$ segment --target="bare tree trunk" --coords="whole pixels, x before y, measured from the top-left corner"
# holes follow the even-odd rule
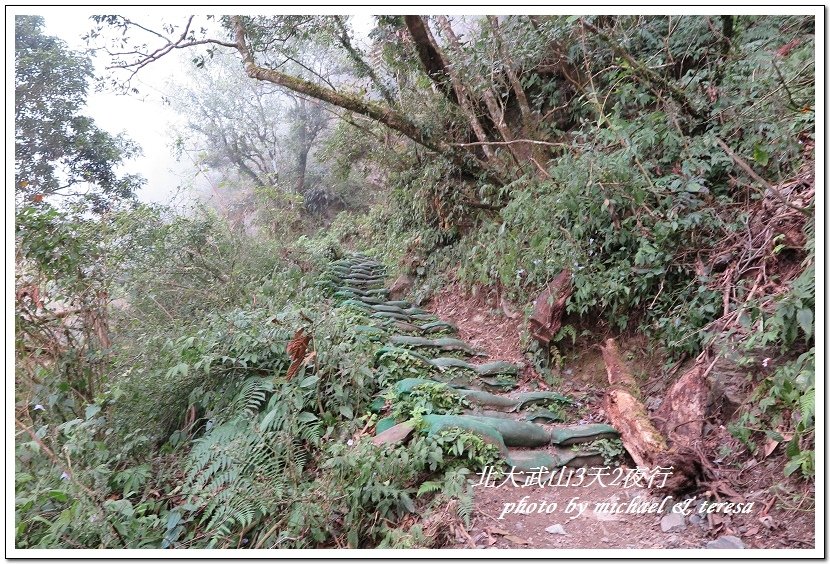
[[[639,387],[621,357],[614,339],[608,339],[602,351],[610,387],[605,396],[605,410],[613,425],[620,433],[624,446],[638,466],[649,467],[653,466],[657,458],[668,450],[666,440],[650,421],[645,407],[639,399],[640,393]]]
[[[458,105],[459,100],[451,86],[448,64],[441,54],[425,22],[419,15],[405,15],[404,20],[408,30],[414,42],[417,54],[428,75],[438,87],[447,99]]]
[[[703,373],[697,365],[676,383],[668,393],[665,401],[669,402],[664,413],[671,412],[661,426],[667,433],[663,435],[651,421],[641,399],[640,389],[621,356],[614,340],[609,338],[602,350],[610,387],[606,393],[604,408],[612,424],[620,433],[623,444],[638,466],[652,469],[658,467],[671,469],[671,475],[664,485],[666,492],[684,492],[695,486],[702,471],[696,448],[700,439],[705,401],[700,395],[703,388],[695,384],[701,379]]]
[[[528,99],[519,79],[517,70],[517,66],[506,49],[504,43],[500,30],[497,16],[488,16],[488,20],[492,29],[495,40],[500,56],[504,62],[504,68],[516,96],[522,117],[524,128],[524,137],[531,138],[534,128],[534,117],[530,107]]]
[[[305,194],[305,179],[307,167],[309,148],[305,146],[301,146],[298,152],[297,165],[297,179],[295,188],[297,193],[301,194]]]
[[[478,142],[483,143],[482,149],[488,160],[493,160],[494,156],[494,152],[490,146],[486,144],[489,140],[485,131],[475,112],[475,108],[471,102],[472,98],[460,78],[459,74],[449,65],[446,70],[456,95],[457,102],[462,112],[469,122]],[[435,42],[426,25],[425,33],[433,44],[436,51],[443,61],[443,55]],[[446,24],[446,18],[439,16],[439,21],[443,20]]]
[[[495,95],[488,85],[483,88],[483,98],[491,120],[501,136],[503,141],[511,143],[514,139],[504,120],[504,112],[497,100]],[[455,52],[456,56],[460,58],[462,54],[460,43],[451,26],[448,20],[445,16],[438,16],[437,20],[442,31],[446,37],[450,46]],[[507,144],[507,148],[519,167],[521,167],[521,158],[513,144]],[[458,80],[460,84],[461,78],[459,75]]]

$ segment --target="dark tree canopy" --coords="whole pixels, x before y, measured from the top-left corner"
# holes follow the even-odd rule
[[[17,16],[15,20],[15,192],[18,197],[40,201],[47,196],[83,196],[97,209],[104,209],[110,199],[129,199],[142,182],[142,178],[132,175],[118,175],[116,169],[125,160],[139,152],[139,147],[121,135],[112,135],[96,126],[92,119],[81,114],[87,95],[88,82],[94,73],[90,58],[68,48],[61,39],[43,34],[44,18],[37,16]]]

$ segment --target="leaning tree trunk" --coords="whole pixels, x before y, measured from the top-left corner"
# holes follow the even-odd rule
[[[506,184],[502,177],[485,163],[477,159],[470,153],[452,145],[441,137],[423,131],[405,116],[393,109],[364,99],[358,95],[344,93],[324,88],[312,82],[282,72],[257,65],[247,44],[245,26],[240,16],[230,16],[235,33],[235,45],[241,56],[246,73],[249,77],[281,86],[293,91],[362,115],[383,124],[423,146],[443,156],[455,165],[465,174],[471,177],[481,177],[486,181],[500,186]]]
[[[403,18],[415,46],[415,49],[421,63],[428,75],[448,100],[457,105],[459,104],[459,99],[451,85],[451,75],[449,67],[427,26],[426,22],[418,15],[407,15]]]
[[[512,144],[514,138],[505,120],[505,113],[491,87],[485,84],[481,89],[484,103],[489,115],[490,121],[496,129],[506,145],[508,153],[512,156],[518,167],[520,168],[525,156],[520,154],[522,150]],[[459,41],[446,16],[438,16],[437,21],[447,39],[450,46],[455,53],[456,57],[461,58],[462,54],[462,49]],[[460,84],[460,77],[458,81]]]

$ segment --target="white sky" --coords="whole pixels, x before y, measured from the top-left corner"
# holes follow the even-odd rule
[[[124,165],[123,171],[141,174],[147,181],[137,195],[143,202],[171,203],[180,186],[189,187],[194,186],[201,192],[208,190],[207,180],[188,163],[176,161],[171,146],[174,139],[170,127],[180,119],[174,111],[161,103],[162,96],[170,94],[168,90],[174,86],[183,66],[188,64],[188,55],[194,56],[186,50],[179,53],[174,52],[141,70],[132,81],[140,91],[139,96],[121,95],[110,92],[97,92],[91,88],[84,113],[94,119],[100,127],[111,133],[123,132],[142,147],[143,156],[135,158]],[[105,10],[74,8],[70,11],[64,8],[33,8],[28,13],[42,15],[45,20],[45,33],[63,39],[71,49],[84,50],[87,46],[82,38],[94,25],[89,17]],[[128,16],[136,22],[155,24],[163,19],[159,14],[165,13],[164,20],[170,22],[184,21],[182,17],[168,11],[145,15],[133,9]],[[356,15],[353,24],[363,37],[373,25],[371,15]],[[105,70],[106,56],[102,54],[93,58],[97,73],[114,72]]]
[[[135,85],[140,91],[140,96],[126,96],[104,91],[100,92],[90,89],[84,113],[94,119],[101,128],[111,133],[125,132],[129,138],[138,143],[144,152],[143,156],[132,159],[123,167],[124,171],[141,174],[148,181],[138,194],[140,199],[147,202],[169,203],[178,186],[191,184],[194,172],[191,166],[176,162],[171,146],[173,140],[169,125],[178,120],[176,113],[161,103],[161,97],[179,68],[181,58],[174,54],[158,61],[139,72],[133,80]],[[87,46],[81,37],[94,26],[89,17],[93,12],[86,12],[82,9],[75,9],[71,12],[50,13],[47,8],[32,11],[45,17],[44,33],[62,38],[71,49],[84,50]],[[103,54],[93,58],[97,73],[105,72],[106,58]],[[157,17],[143,21],[155,21]]]

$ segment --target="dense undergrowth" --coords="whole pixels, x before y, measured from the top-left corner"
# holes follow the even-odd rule
[[[379,449],[366,439],[369,404],[388,384],[402,377],[397,363],[375,363],[376,343],[353,328],[367,321],[361,312],[332,306],[315,283],[334,248],[329,238],[299,240],[283,258],[262,260],[269,252],[285,252],[285,245],[267,249],[222,229],[214,216],[201,220],[177,220],[168,225],[161,247],[156,240],[142,250],[132,245],[129,269],[136,269],[128,284],[110,290],[123,292],[130,305],[112,313],[118,336],[97,396],[89,402],[77,362],[62,378],[46,378],[33,387],[18,422],[23,435],[17,446],[17,523],[18,547],[50,547],[70,542],[89,547],[275,547],[407,545],[435,543],[417,527],[401,530],[395,525],[406,515],[444,498],[460,496],[468,501],[458,512],[468,519],[470,498],[465,478],[468,469],[450,464],[455,455],[438,440],[419,439],[407,448]],[[300,327],[311,334],[310,358],[290,381],[284,376],[290,362],[285,347]],[[186,268],[195,279],[212,275],[228,292],[203,296],[202,284],[166,286],[166,270]],[[430,492],[418,491],[427,476],[444,476]],[[194,252],[200,252],[204,270],[188,266]],[[234,247],[234,261],[220,261],[227,246]],[[34,382],[44,373],[42,367],[32,377]]]
[[[367,322],[359,310],[334,306],[318,283],[326,264],[347,249],[360,249],[415,280],[414,296],[421,301],[452,278],[472,290],[496,290],[515,304],[528,306],[545,284],[565,268],[572,273],[575,291],[567,303],[568,321],[645,334],[666,357],[666,370],[708,348],[731,357],[752,393],[728,423],[733,436],[752,454],[768,439],[786,443],[786,473],[810,478],[814,472],[815,358],[815,228],[812,202],[814,39],[807,17],[744,18],[728,56],[712,47],[720,38],[701,18],[668,34],[665,18],[620,28],[620,47],[655,68],[678,68],[670,83],[687,93],[696,118],[665,88],[656,88],[597,36],[581,37],[573,20],[558,17],[548,30],[565,44],[567,57],[592,79],[567,107],[569,131],[550,130],[556,146],[542,172],[517,169],[505,186],[459,179],[455,166],[442,159],[425,160],[419,148],[382,151],[389,198],[373,197],[369,211],[344,211],[316,235],[251,236],[235,231],[218,215],[200,209],[183,218],[158,207],[138,206],[93,217],[81,210],[26,206],[17,210],[16,413],[16,547],[196,548],[403,547],[441,545],[448,522],[470,518],[472,501],[465,462],[491,462],[472,436],[417,437],[408,447],[378,448],[369,439],[374,421],[369,405],[397,379],[412,375],[406,363],[376,357],[379,344],[354,327]],[[288,379],[288,344],[300,334],[311,337],[299,371]],[[770,182],[761,187],[735,160],[737,156]],[[670,57],[680,46],[689,54],[689,71]],[[553,80],[537,95],[556,98]],[[484,207],[470,207],[471,192]]]

